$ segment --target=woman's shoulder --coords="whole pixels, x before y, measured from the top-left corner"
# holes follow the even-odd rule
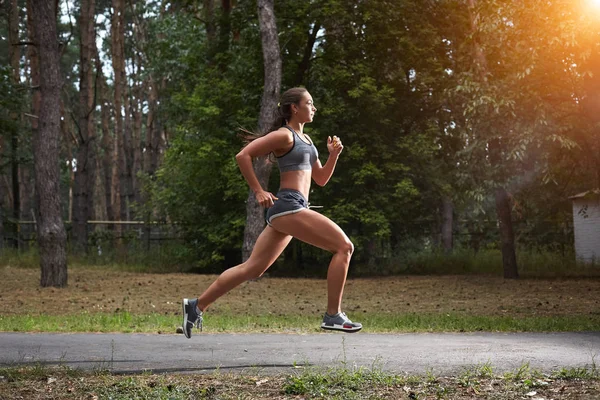
[[[268,133],[265,137],[268,141],[278,148],[281,147],[286,146],[294,142],[294,139],[291,132],[284,127],[282,127]]]
[[[293,133],[287,128],[283,126],[271,132],[270,134],[276,135],[280,137],[286,137],[290,139],[291,140],[293,140]]]

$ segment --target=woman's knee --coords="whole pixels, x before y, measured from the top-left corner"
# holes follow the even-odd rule
[[[265,270],[264,266],[252,263],[247,262],[245,266],[243,268],[243,272],[245,280],[250,280],[260,278],[263,274]]]
[[[347,238],[345,238],[345,240],[339,245],[337,250],[336,253],[346,255],[350,257],[351,256],[352,256],[354,250],[354,246],[352,242]]]

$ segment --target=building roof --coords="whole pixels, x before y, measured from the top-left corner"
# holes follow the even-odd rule
[[[600,188],[596,188],[598,189],[595,189],[580,193],[573,196],[570,196],[569,199],[573,199],[572,200],[581,198],[588,197],[600,196]]]

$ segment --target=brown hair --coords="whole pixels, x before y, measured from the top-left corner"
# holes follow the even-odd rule
[[[286,125],[291,118],[292,114],[292,104],[298,105],[302,99],[303,95],[308,91],[302,87],[296,87],[286,90],[281,96],[277,107],[273,114],[272,122],[269,127],[265,132],[252,132],[242,128],[239,129],[243,132],[239,136],[241,137],[245,145],[265,135]]]

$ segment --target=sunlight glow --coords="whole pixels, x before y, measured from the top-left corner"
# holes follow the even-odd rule
[[[600,9],[600,0],[588,0],[586,1],[590,4],[589,5],[595,8]]]

